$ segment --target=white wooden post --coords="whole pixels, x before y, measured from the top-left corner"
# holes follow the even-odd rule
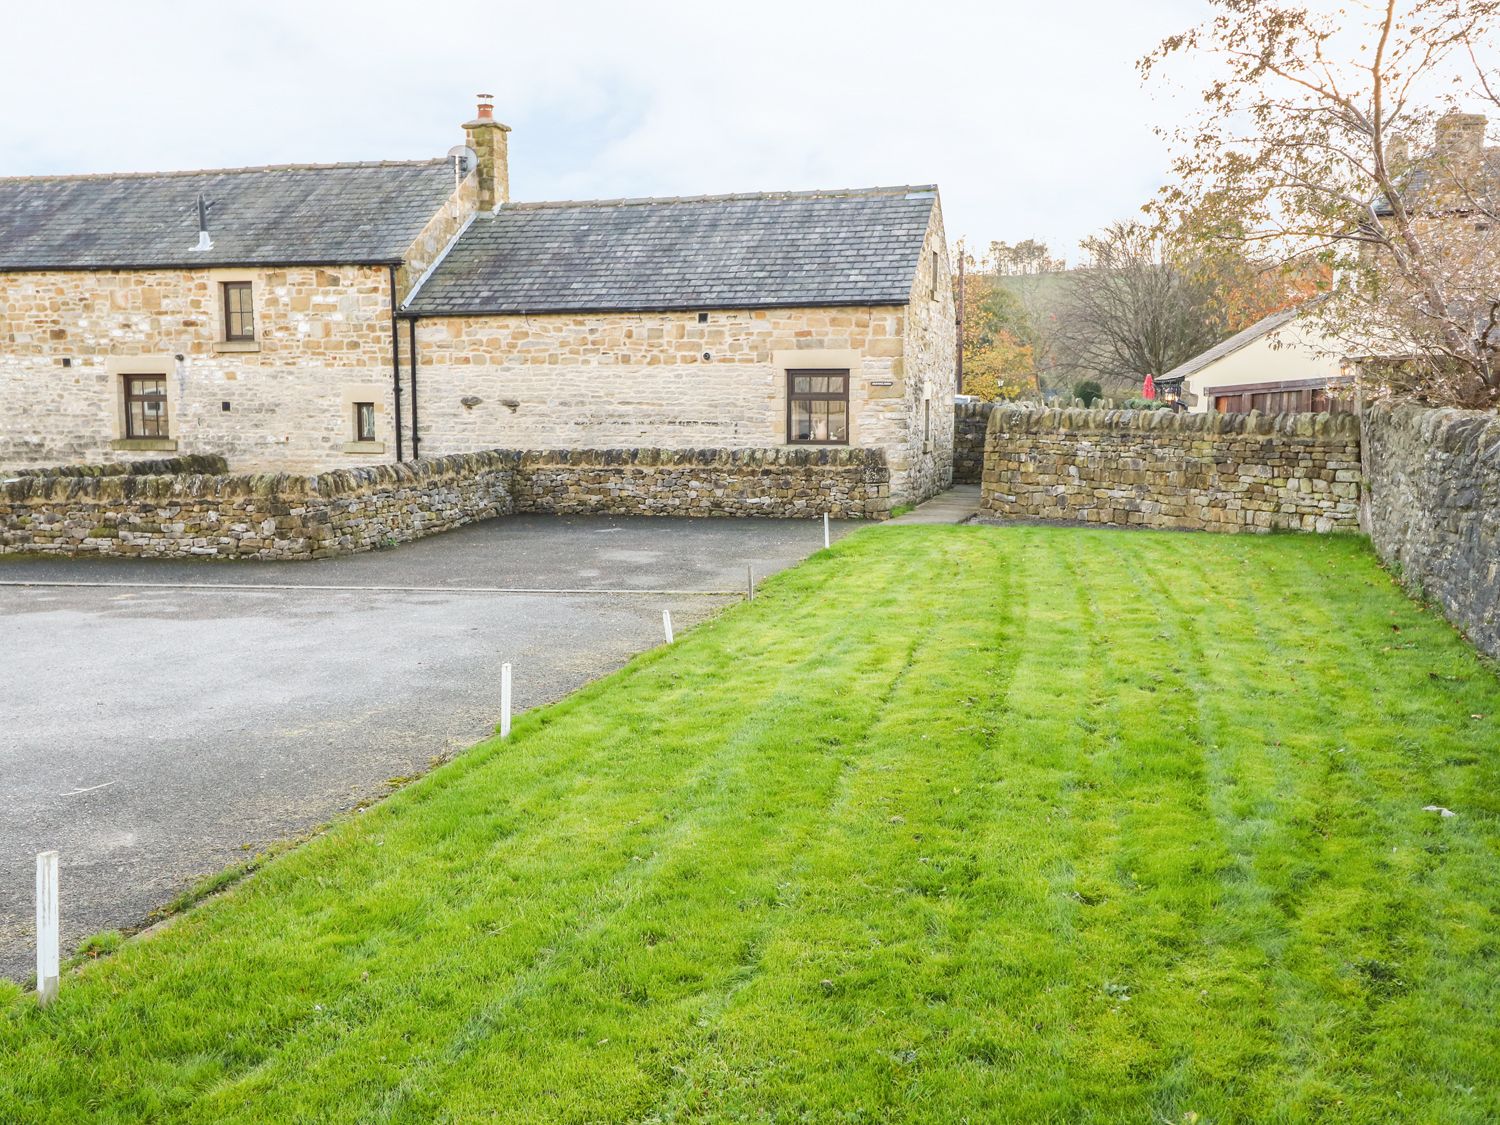
[[[59,877],[59,853],[54,850],[37,854],[36,860],[37,993],[39,1005],[45,1007],[58,996],[60,978]]]
[[[501,675],[501,709],[500,734],[502,738],[508,738],[511,730],[512,704],[512,664],[506,661],[502,664]]]
[[[747,600],[753,600],[755,595],[755,589],[753,571],[753,564],[747,564]]]
[[[824,548],[827,549],[831,546],[829,520],[829,516],[826,511],[823,515],[823,526]]]
[[[674,637],[672,624],[669,610],[663,610],[662,617],[666,643],[670,645],[674,642]]]

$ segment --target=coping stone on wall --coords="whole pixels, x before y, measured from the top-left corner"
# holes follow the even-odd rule
[[[226,474],[229,470],[226,458],[215,454],[194,454],[173,458],[59,466],[0,471],[0,479],[40,476],[51,477],[94,477],[128,475],[134,476],[184,474]]]

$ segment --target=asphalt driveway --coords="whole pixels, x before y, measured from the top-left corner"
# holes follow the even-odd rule
[[[821,547],[822,525],[811,521],[516,517],[491,521],[385,552],[309,563],[0,559],[0,974],[23,980],[31,974],[34,855],[51,847],[60,851],[64,948],[99,930],[135,926],[197,879],[370,799],[490,734],[498,716],[500,664],[512,661],[518,710],[554,700],[662,641],[661,610],[670,609],[678,632],[742,597],[749,563],[759,579]]]

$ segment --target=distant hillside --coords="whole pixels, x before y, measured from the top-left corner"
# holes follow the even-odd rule
[[[997,283],[1020,300],[1039,335],[1047,339],[1055,334],[1057,321],[1067,303],[1070,288],[1077,275],[1075,269],[1034,274],[1004,274],[995,276]],[[1038,379],[1043,389],[1069,389],[1087,378],[1099,382],[1106,396],[1117,399],[1129,398],[1139,393],[1140,387],[1136,384],[1074,365],[1065,365],[1054,363],[1038,369]]]
[[[1065,299],[1074,271],[1066,271],[1023,275],[1001,275],[996,279],[1000,285],[1024,300],[1032,298],[1043,304],[1056,304]]]

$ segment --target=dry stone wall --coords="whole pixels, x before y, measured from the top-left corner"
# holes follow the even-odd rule
[[[976,484],[981,482],[983,474],[985,441],[989,419],[995,408],[992,402],[955,403],[954,412],[954,435],[953,442],[954,456],[953,483]]]
[[[1361,473],[1358,420],[1352,415],[1276,415],[1191,414],[1160,411],[996,409],[991,414],[987,433],[981,507],[990,514],[1007,518],[1072,520],[1099,524],[1237,532],[1288,529],[1320,532],[1357,530]]]
[[[0,553],[35,552],[56,554],[155,557],[199,556],[266,559],[307,559],[354,553],[414,539],[510,511],[515,454],[481,453],[397,466],[373,466],[306,477],[282,475],[190,475],[69,477],[24,477],[0,483]]]
[[[1362,519],[1378,554],[1392,567],[1404,584],[1439,603],[1448,619],[1464,631],[1480,650],[1500,658],[1500,416],[1472,411],[1426,409],[1377,405],[1367,408],[1362,421],[1366,497]]]
[[[863,449],[762,449],[758,450],[657,450],[539,451],[522,454],[517,465],[514,495],[515,511],[525,512],[738,517],[817,517],[826,512],[834,518],[884,518],[891,508],[889,475],[882,451]]]
[[[888,468],[882,451],[858,449],[677,450],[487,451],[403,464],[336,471],[313,476],[219,474],[20,476],[0,482],[0,554],[29,552],[74,555],[304,559],[355,553],[403,542],[514,511],[699,516],[882,518],[891,508]]]

